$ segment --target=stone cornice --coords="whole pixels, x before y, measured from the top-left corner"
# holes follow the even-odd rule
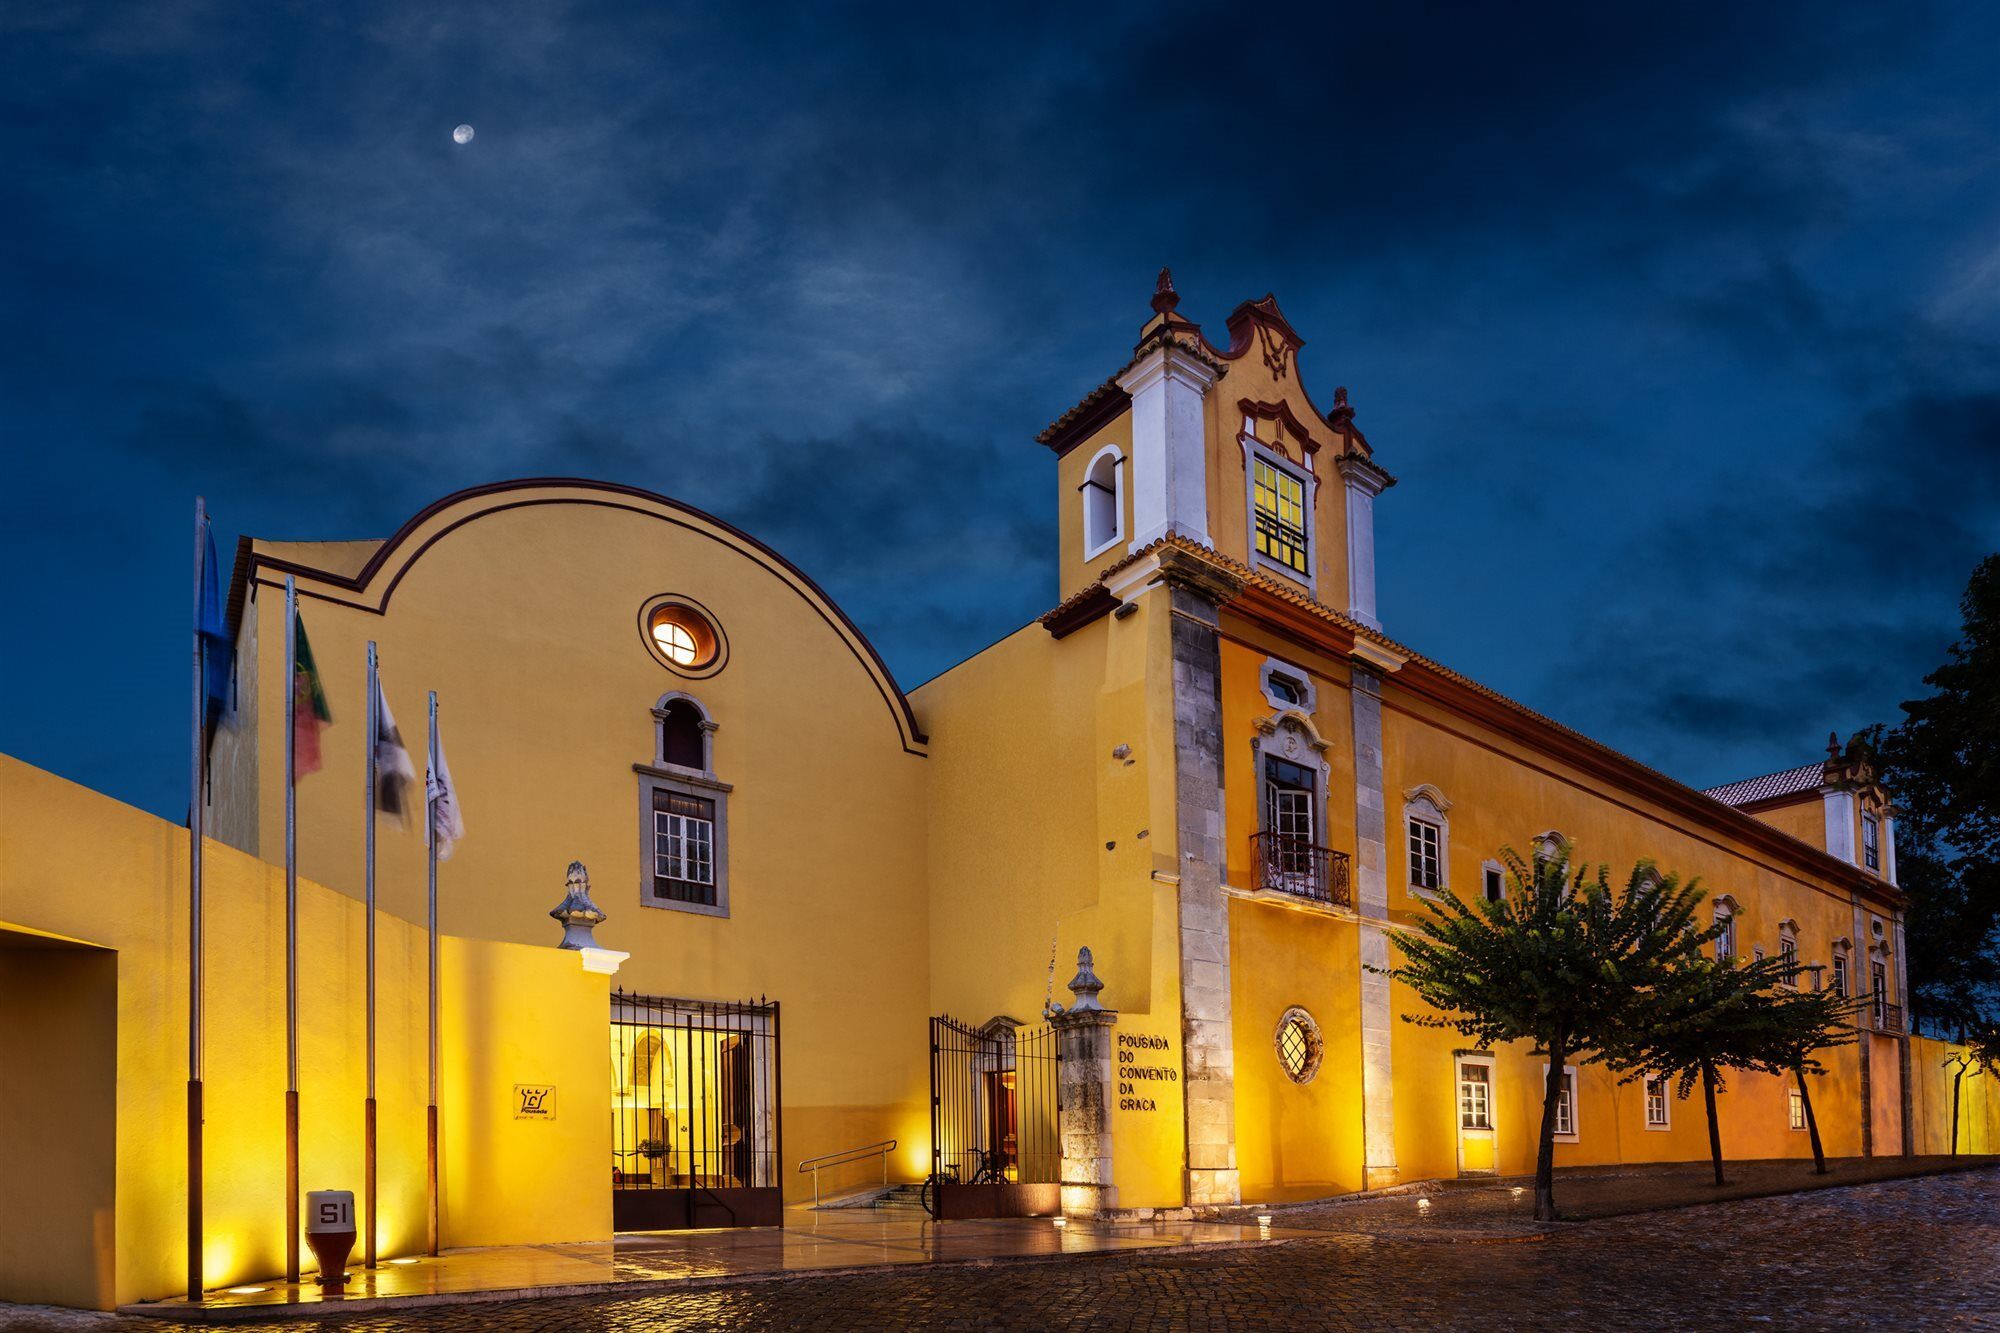
[[[1336,459],[1336,467],[1349,487],[1374,496],[1397,484],[1396,478],[1371,460],[1359,454],[1346,454]]]

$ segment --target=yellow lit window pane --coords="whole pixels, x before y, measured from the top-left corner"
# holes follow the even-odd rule
[[[694,638],[684,626],[670,620],[662,620],[654,626],[654,637],[662,652],[671,660],[682,665],[690,665],[696,660],[697,648]]]
[[[1301,479],[1261,459],[1253,459],[1251,476],[1253,505],[1255,512],[1254,547],[1257,553],[1300,573],[1308,570],[1305,509],[1305,486]]]

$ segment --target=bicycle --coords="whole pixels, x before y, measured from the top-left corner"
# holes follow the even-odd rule
[[[928,1175],[922,1187],[920,1197],[923,1208],[934,1220],[938,1217],[939,1186],[945,1184],[955,1185],[961,1183],[959,1166],[955,1161]],[[999,1165],[997,1155],[975,1148],[970,1150],[974,1160],[974,1170],[969,1183],[973,1185],[1006,1183],[1004,1168]]]

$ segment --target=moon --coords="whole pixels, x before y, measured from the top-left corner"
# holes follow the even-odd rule
[[[455,143],[463,145],[472,141],[475,136],[475,128],[469,124],[460,124],[454,128],[451,136]]]

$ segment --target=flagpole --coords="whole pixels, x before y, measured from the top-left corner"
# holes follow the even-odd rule
[[[204,819],[203,804],[206,757],[206,692],[203,633],[206,517],[204,498],[197,496],[195,506],[191,729],[192,734],[191,791],[189,811],[190,855],[189,995],[187,1109],[187,1293],[190,1300],[199,1300],[204,1288],[203,1259],[203,917],[202,908]]]
[[[438,984],[437,827],[431,787],[438,774],[440,748],[438,740],[438,704],[436,691],[428,692],[428,756],[426,778],[426,836],[428,880],[428,1078],[427,1135],[427,1245],[430,1256],[439,1254],[438,1141],[438,1027],[439,1005]]]
[[[297,596],[294,576],[285,576],[285,638],[286,660],[285,730],[286,977],[287,1087],[285,1102],[286,1136],[286,1273],[288,1283],[296,1284],[300,1281],[299,1146],[297,986],[297,890],[295,782],[296,778],[297,642]]]
[[[366,1094],[364,1108],[364,1220],[365,1226],[364,1267],[375,1268],[377,1259],[377,1062],[376,1027],[376,822],[377,744],[381,727],[378,706],[379,675],[377,645],[373,639],[367,643],[365,697],[367,701],[365,787],[366,1000]]]

